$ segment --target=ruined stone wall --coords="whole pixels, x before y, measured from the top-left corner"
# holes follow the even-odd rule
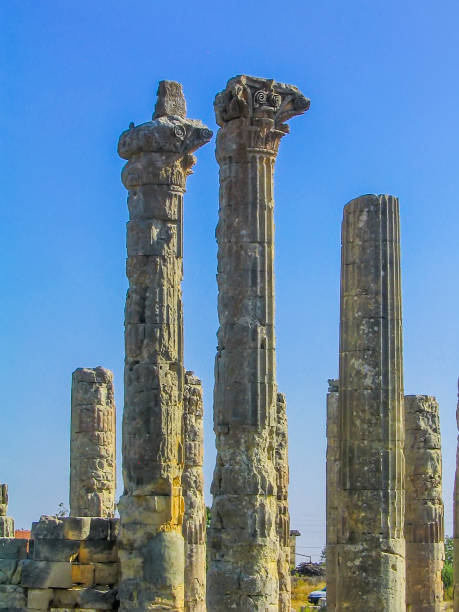
[[[71,415],[70,468],[70,516],[89,517],[113,517],[115,508],[116,472],[116,411],[114,398],[113,375],[111,371],[100,367],[92,369],[80,367],[72,373]]]
[[[118,146],[119,155],[127,161],[122,173],[122,180],[128,191],[129,221],[127,225],[127,275],[129,283],[125,312],[125,400],[123,418],[123,469],[124,493],[119,502],[121,524],[119,553],[122,571],[119,592],[122,611],[139,611],[151,608],[182,611],[184,606],[184,542],[182,532],[184,505],[181,482],[184,459],[182,422],[183,418],[183,324],[181,287],[183,255],[183,197],[187,178],[195,161],[192,153],[210,140],[212,134],[201,122],[186,118],[186,105],[180,83],[161,81],[153,120],[130,128],[121,134]]]
[[[220,127],[217,138],[216,155],[220,168],[220,210],[216,234],[218,245],[218,306],[219,322],[217,355],[215,364],[214,429],[216,436],[217,458],[212,485],[213,503],[208,542],[209,550],[209,569],[207,579],[207,608],[214,612],[233,609],[272,612],[278,609],[279,598],[277,512],[276,477],[274,464],[277,390],[275,364],[274,304],[274,223],[273,174],[279,143],[288,130],[286,120],[307,110],[309,102],[296,88],[269,80],[239,75],[229,81],[225,90],[217,95],[215,102],[216,120]]]
[[[279,612],[291,612],[291,591],[290,568],[290,521],[288,497],[289,474],[288,455],[288,432],[286,399],[284,394],[277,393],[277,415],[275,461],[278,509],[277,526],[279,541],[278,573],[279,585]]]
[[[442,497],[442,466],[440,428],[438,403],[435,398],[424,395],[407,395],[405,399],[405,485],[406,491],[405,522],[406,558],[406,598],[407,612],[441,612],[443,597],[443,586],[441,575],[444,558],[444,513]]]
[[[327,423],[326,427],[327,437],[326,472],[326,568],[327,590],[327,611],[335,612],[336,606],[337,551],[336,546],[338,542],[338,528],[341,517],[340,510],[339,487],[339,441],[338,437],[339,415],[339,380],[329,379],[329,388],[327,396]]]
[[[119,579],[119,568],[116,543],[118,519],[78,517],[57,518],[43,515],[38,523],[33,523],[31,540],[8,538],[0,538],[0,610],[11,612],[39,611],[66,612],[71,609],[99,612],[103,610],[114,610],[118,609],[116,585]]]
[[[204,499],[204,484],[202,467],[203,463],[203,409],[202,382],[189,371],[185,375],[184,398],[184,444],[185,458],[182,483],[185,506],[183,525],[183,533],[185,544],[185,612],[205,612],[206,572],[206,509]]]
[[[399,215],[398,198],[384,195],[366,195],[353,200],[345,206],[342,229],[339,400],[339,487],[341,519],[338,532],[336,606],[338,610],[363,610],[399,612],[405,608],[404,476],[404,427]]]
[[[14,519],[7,516],[8,508],[8,488],[7,484],[0,484],[0,537],[14,537]]]

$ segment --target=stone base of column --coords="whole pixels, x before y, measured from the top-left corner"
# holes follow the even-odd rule
[[[429,580],[418,579],[414,585],[407,589],[407,600],[409,595],[409,604],[407,604],[407,612],[441,612],[443,599],[443,589],[441,575],[444,559],[444,546],[443,542],[435,543],[410,543],[406,542],[406,557],[410,559],[410,571],[411,575],[428,576]]]

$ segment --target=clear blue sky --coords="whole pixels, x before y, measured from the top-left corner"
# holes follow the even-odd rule
[[[75,367],[103,365],[115,371],[119,432],[121,438],[123,359],[123,313],[126,284],[124,269],[125,253],[126,192],[119,179],[123,162],[116,155],[117,138],[130,122],[150,119],[159,79],[182,81],[191,117],[201,119],[214,130],[213,97],[234,74],[246,73],[293,83],[312,99],[309,113],[291,121],[291,133],[281,144],[276,170],[276,260],[278,388],[287,394],[290,427],[291,501],[292,527],[301,530],[300,552],[318,554],[325,541],[325,399],[328,378],[338,376],[340,223],[344,203],[363,193],[391,193],[400,197],[401,209],[406,393],[435,394],[440,401],[444,456],[444,491],[447,533],[451,533],[452,490],[456,444],[456,379],[459,373],[458,193],[459,1],[409,0],[293,0],[284,4],[271,0],[218,3],[201,0],[168,3],[151,0],[44,1],[9,0],[0,4],[1,120],[2,247],[0,465],[0,481],[10,485],[10,513],[22,528],[68,499],[70,380]],[[216,344],[216,245],[214,236],[218,207],[218,173],[213,142],[198,151],[198,162],[188,184],[185,205],[185,314],[186,366],[202,378],[205,386],[206,455],[205,476],[209,488],[214,460],[212,421],[213,364]]]

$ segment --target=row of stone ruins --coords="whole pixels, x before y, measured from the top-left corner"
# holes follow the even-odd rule
[[[218,130],[215,154],[220,167],[220,203],[218,227],[218,343],[215,367],[214,416],[217,456],[211,491],[213,496],[210,527],[207,531],[203,489],[203,409],[201,381],[184,368],[182,282],[183,200],[187,178],[196,160],[192,153],[211,140],[212,132],[198,120],[188,119],[181,85],[171,81],[160,82],[153,120],[127,129],[119,138],[118,153],[126,161],[121,178],[128,191],[127,272],[129,283],[125,312],[125,397],[122,434],[124,492],[118,503],[119,519],[115,519],[115,412],[113,375],[104,368],[75,370],[72,381],[70,517],[43,517],[32,526],[31,540],[15,539],[13,520],[7,516],[7,486],[0,488],[0,610],[93,610],[203,612],[291,612],[286,400],[277,390],[274,319],[274,227],[273,173],[279,142],[290,131],[285,121],[308,110],[309,102],[296,87],[264,79],[238,75],[214,99]],[[331,380],[327,401],[327,610],[362,612],[440,611],[442,602],[443,522],[439,417],[436,399],[422,395],[404,397],[400,273],[399,205],[394,196],[366,195],[345,205],[342,233],[340,347],[339,380]],[[455,611],[459,612],[459,576],[456,572]],[[459,538],[459,504],[455,510],[455,537]]]

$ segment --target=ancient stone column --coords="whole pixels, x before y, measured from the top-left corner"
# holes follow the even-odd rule
[[[278,609],[278,570],[279,540],[276,528],[277,503],[274,453],[275,449],[277,392],[275,366],[274,306],[274,271],[273,170],[280,140],[288,131],[286,120],[307,110],[310,102],[295,87],[270,80],[238,75],[229,81],[225,90],[217,95],[215,102],[216,119],[220,128],[217,139],[216,155],[220,168],[220,206],[217,230],[218,254],[218,311],[220,324],[215,368],[214,429],[216,436],[217,458],[212,487],[213,503],[209,536],[209,569],[207,579],[207,608],[213,612],[228,610],[274,611]]]
[[[279,542],[278,571],[279,589],[279,612],[291,612],[291,591],[290,568],[290,520],[288,498],[289,472],[288,457],[288,430],[285,395],[277,392],[277,414],[275,460],[278,511],[277,522],[277,527]]]
[[[210,140],[212,133],[199,121],[186,119],[186,105],[180,83],[161,81],[153,120],[135,127],[133,123],[120,137],[118,148],[119,155],[128,161],[122,172],[122,181],[129,192],[128,203],[130,219],[127,225],[127,273],[129,284],[125,312],[125,399],[123,421],[123,469],[124,493],[119,503],[121,525],[119,543],[121,574],[119,593],[122,610],[184,610],[184,542],[182,531],[184,504],[181,486],[184,457],[182,424],[183,416],[183,336],[181,284],[182,278],[183,198],[187,178],[195,161],[192,153]]]
[[[182,483],[185,508],[183,523],[183,534],[185,542],[185,612],[205,612],[206,570],[206,509],[204,499],[204,484],[202,467],[203,463],[203,411],[202,382],[189,371],[185,374],[184,397],[184,453],[185,461],[182,479]]]
[[[0,537],[14,538],[14,519],[7,516],[8,508],[8,484],[0,484]]]
[[[336,552],[337,534],[340,517],[339,486],[339,454],[338,431],[339,421],[338,402],[339,380],[328,379],[329,388],[327,395],[327,444],[326,467],[326,568],[327,590],[327,612],[336,611],[336,569],[337,556]]]
[[[458,440],[456,462],[455,482],[454,489],[453,525],[454,555],[453,572],[454,570],[454,612],[459,612],[459,435]],[[458,380],[458,399],[456,415],[457,426],[459,429],[459,378]]]
[[[404,397],[405,403],[405,496],[406,584],[406,612],[438,612],[442,611],[443,593],[443,585],[441,575],[444,559],[444,513],[442,497],[442,466],[440,428],[438,403],[435,398],[424,395],[409,395]]]
[[[115,508],[116,470],[116,413],[114,397],[113,376],[112,372],[99,366],[93,369],[87,368],[77,368],[72,375],[71,411],[70,474],[70,515],[84,517],[113,517]]]
[[[405,610],[405,544],[403,534],[404,500],[404,431],[399,221],[398,198],[386,195],[366,195],[353,200],[345,206],[342,231],[339,397],[340,490],[341,518],[337,538],[337,581],[336,610],[364,610],[394,612]]]

